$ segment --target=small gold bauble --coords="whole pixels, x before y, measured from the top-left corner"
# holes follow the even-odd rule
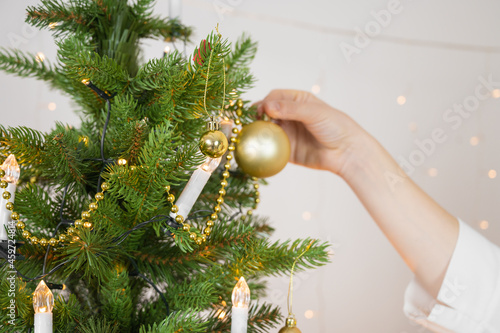
[[[296,326],[296,320],[294,315],[292,314],[287,317],[285,324],[286,325],[282,328],[280,330],[278,333],[301,333],[301,332]]]
[[[117,161],[120,166],[123,166],[127,164],[127,160],[122,158],[121,159],[117,159],[119,160]]]
[[[7,188],[8,184],[7,182],[2,180],[1,182],[0,180],[0,188],[4,188],[3,189]]]
[[[190,238],[191,240],[195,240],[197,236],[196,235],[195,233],[190,233]]]
[[[199,147],[202,153],[207,156],[213,158],[217,158],[222,156],[226,151],[228,147],[228,141],[224,133],[220,131],[207,131],[201,136],[199,143]]]
[[[75,220],[74,225],[76,226],[74,227],[80,228],[83,224],[84,223],[80,220]]]
[[[25,230],[24,230],[22,234],[23,238],[27,239],[31,237],[31,233],[29,231]]]
[[[197,237],[195,241],[197,245],[200,245],[203,241],[203,239],[201,237]]]
[[[93,211],[97,209],[98,208],[98,204],[95,202],[93,202],[89,204],[89,209]]]
[[[57,245],[57,240],[53,238],[50,238],[48,242],[50,246],[54,246]]]
[[[173,213],[177,213],[179,209],[177,205],[173,205],[171,208],[171,212]]]
[[[31,243],[35,245],[38,244],[38,238],[35,236],[34,236],[30,238]]]
[[[289,159],[291,150],[289,140],[283,129],[279,126],[269,121],[263,121],[259,120],[244,126],[241,131],[236,146],[235,155],[238,165],[242,171],[252,176],[260,178],[264,178],[272,176],[281,171],[286,165]]]
[[[99,192],[95,194],[95,199],[98,201],[102,200],[104,198],[104,194],[101,192]]]
[[[91,222],[85,222],[83,225],[84,228],[91,229],[93,225],[92,224]]]
[[[79,236],[73,236],[72,238],[72,242],[76,242],[80,240]]]
[[[206,235],[210,235],[211,233],[211,228],[210,227],[206,227],[204,230],[204,232]]]
[[[190,229],[190,225],[188,224],[183,224],[182,230],[183,229],[185,231],[189,231]]]
[[[104,181],[101,185],[101,189],[104,191],[109,190],[110,186],[109,183],[105,182]]]
[[[14,207],[13,203],[11,202],[7,202],[6,205],[6,209],[12,211]]]
[[[167,198],[167,201],[172,203],[173,202],[175,201],[175,196],[173,194],[169,194]]]
[[[218,216],[216,213],[212,213],[210,216],[211,219],[213,220],[217,220]]]
[[[39,241],[39,244],[42,246],[46,246],[48,243],[47,239],[43,238],[42,237]]]
[[[12,214],[11,212],[11,219],[17,221],[15,220],[19,220],[20,217],[18,213],[17,212],[13,212]]]
[[[206,224],[208,227],[212,227],[214,224],[215,223],[211,220],[208,220],[206,223]]]
[[[183,223],[184,221],[184,217],[180,215],[178,215],[175,217],[175,221],[178,223]]]
[[[5,175],[5,171],[2,169],[0,169],[0,178],[3,178]]]
[[[2,198],[6,200],[10,199],[11,195],[9,192],[5,191],[4,191],[2,195]]]
[[[16,224],[16,228],[20,230],[24,229],[25,227],[25,223],[21,221],[18,221]]]
[[[67,229],[67,233],[69,234],[73,234],[75,231],[76,230],[72,227],[70,227]]]
[[[81,214],[82,219],[89,219],[90,217],[90,212],[88,211],[83,211]]]
[[[66,235],[64,234],[60,234],[59,237],[59,241],[63,242],[64,241],[66,240]]]

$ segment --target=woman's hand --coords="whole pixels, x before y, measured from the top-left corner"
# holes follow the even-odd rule
[[[261,101],[257,103],[259,113],[264,112],[272,118],[277,120],[289,137],[291,144],[291,153],[290,162],[312,168],[332,171],[337,174],[342,175],[349,168],[349,164],[355,159],[359,148],[363,147],[363,141],[372,139],[361,127],[348,116],[342,112],[333,108],[313,95],[305,91],[287,90],[273,90]]]

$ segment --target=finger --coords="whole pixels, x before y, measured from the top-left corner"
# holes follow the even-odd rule
[[[305,124],[313,123],[324,117],[327,110],[324,110],[324,105],[317,103],[306,103],[287,100],[272,100],[270,101],[265,101],[258,107],[265,113],[272,118],[284,120],[292,120],[301,122]]]
[[[316,97],[308,92],[304,91],[287,89],[275,89],[270,92],[264,99],[264,101],[275,100],[288,100],[300,102],[305,102]]]

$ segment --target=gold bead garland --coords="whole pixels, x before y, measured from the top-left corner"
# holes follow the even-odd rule
[[[22,231],[21,236],[34,245],[39,245],[43,247],[50,246],[54,247],[62,243],[69,241],[74,242],[80,239],[77,235],[78,231],[76,230],[83,228],[88,229],[92,229],[93,225],[89,220],[91,217],[91,213],[95,211],[98,207],[98,202],[104,198],[104,192],[110,189],[109,183],[103,182],[101,185],[102,192],[96,193],[95,198],[96,201],[89,204],[89,210],[82,212],[82,220],[75,220],[74,227],[69,227],[66,232],[59,235],[58,239],[54,238],[47,239],[34,236],[27,230],[24,222],[19,221],[20,215],[14,211],[14,205],[11,201],[6,203],[6,208],[10,211],[12,211],[11,216],[12,220],[16,221],[16,228],[21,231]],[[10,199],[11,195],[7,190],[3,190],[2,197],[7,200]],[[0,188],[7,188],[8,183],[4,181],[0,181]],[[5,171],[0,169],[0,178],[5,177]],[[124,165],[127,163],[123,164],[119,163],[119,165]]]

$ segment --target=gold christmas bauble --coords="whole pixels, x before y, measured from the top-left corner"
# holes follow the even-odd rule
[[[284,326],[286,327],[281,328],[278,333],[301,333],[301,331],[296,327],[292,327]]]
[[[199,143],[199,147],[202,153],[207,156],[213,158],[217,158],[222,156],[226,151],[228,147],[228,141],[224,133],[220,131],[217,130],[213,131],[208,131],[204,133],[200,139]]]
[[[294,315],[292,314],[290,314],[287,318],[285,324],[286,325],[282,328],[280,330],[278,333],[301,333],[301,332],[296,326],[296,320]]]
[[[244,126],[243,127],[236,143],[235,156],[237,162],[242,171],[252,176],[260,178],[264,178],[272,176],[281,171],[286,165],[289,159],[291,150],[289,140],[283,129],[279,126],[272,122],[259,120]]]

